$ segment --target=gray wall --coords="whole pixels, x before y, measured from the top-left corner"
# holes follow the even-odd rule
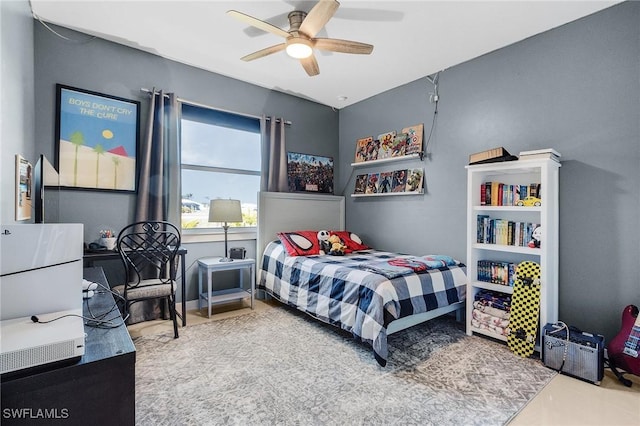
[[[628,303],[640,304],[640,237],[636,221],[640,205],[640,29],[640,3],[626,2],[586,18],[446,70],[441,74],[439,116],[426,161],[413,163],[426,167],[426,196],[347,200],[347,225],[376,247],[415,253],[447,253],[465,259],[465,168],[469,153],[500,145],[515,153],[525,149],[553,147],[562,153],[560,208],[560,317],[570,324],[613,337],[619,326],[620,311]],[[2,222],[13,219],[12,203],[6,201],[13,193],[13,155],[20,152],[32,161],[40,152],[54,160],[55,82],[142,101],[144,116],[147,103],[138,88],[163,87],[186,99],[244,113],[281,115],[294,122],[288,133],[288,149],[335,157],[337,190],[352,193],[355,173],[351,168],[356,138],[423,122],[428,135],[434,107],[428,100],[432,86],[424,78],[339,111],[339,116],[329,108],[170,61],[126,47],[56,27],[62,33],[82,42],[66,42],[28,18],[28,2],[0,2],[2,17]],[[83,221],[89,233],[106,223],[118,229],[132,218],[133,195],[83,191],[64,191],[62,216],[67,222]],[[198,257],[220,252],[222,244],[192,244],[189,249],[188,266]],[[194,268],[190,270],[189,300],[195,297]],[[33,91],[32,39],[35,46],[35,107]]]
[[[522,150],[553,147],[563,155],[560,173],[560,320],[589,331],[603,333],[609,340],[618,332],[622,308],[630,303],[640,305],[640,232],[637,224],[640,196],[640,2],[627,2],[443,71],[439,80],[439,115],[430,148],[431,158],[413,164],[425,167],[427,192],[425,196],[347,199],[347,226],[376,247],[414,253],[446,253],[465,259],[465,221],[466,165],[470,153],[502,145],[515,155]],[[363,101],[340,111],[340,146],[342,185],[349,175],[357,138],[424,122],[426,135],[431,127],[433,104],[429,103],[429,93],[434,88],[425,78]],[[352,193],[355,179],[351,176],[345,194]]]
[[[287,150],[337,158],[338,114],[329,107],[178,63],[134,49],[59,27],[53,27],[57,32],[76,41],[71,43],[57,36],[36,21],[34,30],[35,38],[35,51],[36,111],[35,118],[36,154],[44,153],[53,164],[55,156],[55,87],[57,83],[140,101],[143,120],[148,110],[148,98],[139,88],[160,88],[174,92],[183,99],[227,110],[256,115],[266,114],[286,118],[294,123],[287,128]],[[89,191],[61,190],[60,220],[64,222],[79,222],[85,224],[85,241],[96,240],[98,230],[107,226],[119,230],[133,219],[135,195],[129,194]],[[222,253],[224,243],[186,244],[189,283],[187,293],[188,300],[196,299],[197,269],[193,265],[197,258]],[[245,245],[249,256],[255,257],[255,240],[247,241],[234,241],[233,245]]]
[[[5,224],[15,224],[15,155],[20,154],[34,165],[36,161],[34,150],[34,71],[33,22],[28,1],[10,2],[0,1],[0,22],[1,60],[2,64],[0,98],[0,146],[1,156],[0,171],[1,175],[0,192],[0,223]],[[19,223],[27,223],[30,221],[23,221]]]

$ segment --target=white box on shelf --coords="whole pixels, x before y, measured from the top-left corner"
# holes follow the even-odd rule
[[[18,224],[14,225],[3,225],[0,235],[0,250],[2,254],[0,265],[0,331],[2,344],[0,351],[0,372],[5,373],[82,356],[84,352],[84,323],[82,317],[83,224]]]

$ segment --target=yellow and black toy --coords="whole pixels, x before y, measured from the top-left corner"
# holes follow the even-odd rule
[[[525,261],[518,264],[516,272],[516,278],[512,298],[509,325],[509,333],[507,339],[508,346],[512,352],[522,357],[528,357],[533,354],[536,340],[536,336],[539,322],[540,298],[541,287],[540,278],[540,264],[530,261]]]

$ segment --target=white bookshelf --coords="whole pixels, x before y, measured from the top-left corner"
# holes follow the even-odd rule
[[[506,261],[516,263],[527,260],[539,263],[541,268],[540,330],[547,322],[558,322],[558,272],[559,210],[558,206],[559,190],[559,173],[560,163],[550,159],[538,160],[515,161],[466,166],[467,176],[467,299],[466,331],[469,336],[475,333],[489,336],[506,342],[506,337],[487,330],[473,327],[471,323],[474,299],[479,290],[486,289],[511,294],[514,288],[504,285],[478,281],[478,260]],[[532,248],[524,246],[477,243],[477,215],[488,215],[492,218],[540,224],[542,232],[540,248]],[[499,182],[511,185],[528,185],[532,183],[540,183],[542,204],[538,207],[494,206],[481,205],[481,185],[486,182]]]

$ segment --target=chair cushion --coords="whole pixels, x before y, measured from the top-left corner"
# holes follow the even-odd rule
[[[130,301],[137,299],[142,299],[160,297],[165,297],[175,293],[175,280],[164,284],[158,279],[149,279],[147,280],[142,280],[138,286],[134,287],[129,287],[127,293],[127,299]],[[124,296],[124,285],[119,285],[112,288],[113,291]]]

